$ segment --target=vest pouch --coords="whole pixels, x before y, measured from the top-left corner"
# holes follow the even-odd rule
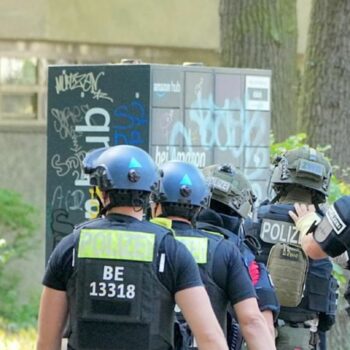
[[[329,305],[329,299],[328,301],[329,294],[330,280],[318,274],[313,271],[309,274],[308,289],[308,296],[309,302],[308,304],[310,309],[320,312],[327,312]]]
[[[294,245],[282,243],[277,243],[271,248],[267,263],[267,267],[270,273],[273,282],[275,286],[277,296],[281,306],[290,307],[295,307],[299,305],[302,299],[306,280],[306,276],[308,269],[308,259],[301,247]]]

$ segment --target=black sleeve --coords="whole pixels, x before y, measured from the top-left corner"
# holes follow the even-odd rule
[[[74,244],[74,235],[70,234],[62,239],[55,248],[51,254],[46,269],[43,279],[43,285],[50,288],[63,291],[67,290],[67,283],[69,279],[73,272],[72,261],[73,252]]]
[[[213,275],[214,280],[226,293],[228,298],[233,305],[248,298],[256,297],[255,289],[252,282],[247,269],[240,252],[236,246],[230,242],[226,241],[221,241],[215,251],[213,271],[214,277]]]
[[[203,285],[198,267],[192,255],[182,243],[176,240],[171,236],[166,236],[163,241],[163,247],[161,248],[158,260],[158,275],[160,280],[171,293],[174,294],[179,291],[190,288]],[[164,269],[161,268],[161,255],[163,251],[165,254],[165,260]]]

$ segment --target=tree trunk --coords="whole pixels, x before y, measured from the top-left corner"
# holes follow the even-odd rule
[[[349,167],[350,151],[348,144],[350,128],[350,0],[318,0],[313,2],[311,14],[311,20],[308,37],[308,46],[306,55],[305,68],[302,90],[301,113],[301,118],[306,128],[309,138],[309,143],[314,146],[332,144],[331,152],[332,163],[343,167]]]
[[[230,67],[272,69],[272,103],[271,116],[272,127],[276,140],[280,141],[295,133],[297,121],[296,115],[297,111],[297,35],[296,0],[220,0],[221,64]]]

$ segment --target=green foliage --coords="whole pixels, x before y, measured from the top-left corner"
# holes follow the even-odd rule
[[[33,238],[36,226],[35,219],[35,209],[30,205],[23,201],[21,197],[18,193],[4,189],[0,189],[0,302],[0,318],[6,321],[10,324],[20,326],[26,326],[32,324],[35,320],[34,308],[26,305],[19,305],[18,300],[17,289],[19,281],[19,277],[8,272],[6,268],[11,260],[25,257],[25,255],[35,243]],[[36,309],[37,311],[37,303],[34,303]]]
[[[344,195],[350,195],[350,184],[339,178],[334,175],[333,174],[331,181],[331,185],[329,193],[329,202],[333,203],[336,200],[340,197]]]
[[[305,133],[300,133],[296,135],[293,135],[289,137],[285,140],[276,144],[273,134],[271,132],[270,137],[270,148],[271,158],[273,159],[277,156],[282,154],[287,151],[292,149],[301,147],[306,144],[306,140],[307,136]]]
[[[328,199],[331,204],[336,200],[343,195],[350,195],[350,184],[343,180],[348,173],[349,169],[342,169],[337,165],[333,165],[331,159],[327,156],[327,152],[331,147],[329,144],[324,146],[317,146],[316,149],[320,152],[329,160],[332,165],[333,173],[342,174],[342,178],[334,174],[331,179],[331,184]],[[272,134],[270,136],[270,149],[271,159],[273,159],[278,155],[280,155],[289,150],[307,145],[306,140],[308,136],[304,133],[300,133],[289,137],[285,140],[279,143],[276,143]]]
[[[0,272],[3,265],[7,263],[12,257],[22,257],[25,252],[30,248],[31,239],[33,235],[35,227],[34,215],[35,211],[33,207],[23,201],[21,197],[18,193],[4,189],[0,189],[0,226],[1,230],[0,237]],[[6,234],[6,240],[4,237]]]
[[[341,266],[334,262],[332,262],[333,266],[333,274],[335,278],[336,278],[341,285],[345,285],[347,281],[347,279],[345,275],[344,274],[343,268]]]

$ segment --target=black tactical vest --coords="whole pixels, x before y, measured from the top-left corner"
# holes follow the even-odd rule
[[[170,232],[153,224],[125,220],[120,216],[114,215],[106,219],[100,219],[79,226],[76,231],[76,241],[74,259],[74,272],[68,286],[68,291],[70,311],[70,330],[69,343],[70,347],[76,350],[98,349],[129,350],[168,350],[173,349],[174,298],[157,277],[157,259],[165,259],[165,253],[160,250],[162,239]]]
[[[209,296],[213,309],[221,327],[226,333],[227,325],[227,310],[229,306],[229,301],[225,292],[225,291],[216,284],[213,277],[213,271],[214,255],[218,246],[224,239],[222,236],[212,237],[212,235],[207,234],[188,225],[177,222],[171,227],[174,229],[176,238],[186,245],[191,252],[198,264],[202,280]],[[207,248],[206,255],[206,259],[199,260],[200,255],[198,249],[201,244],[199,240],[204,240]],[[187,244],[193,239],[193,244]]]
[[[326,259],[316,260],[309,259],[309,267],[305,287],[304,296],[299,306],[291,308],[287,307],[281,307],[280,318],[286,321],[295,322],[302,322],[306,320],[314,318],[318,312],[328,313],[331,307],[330,293],[331,283],[332,263],[327,257]],[[275,204],[261,206],[258,211],[258,222],[248,222],[245,227],[245,231],[259,239],[262,249],[262,253],[256,257],[258,261],[266,263],[271,247],[278,242],[287,243],[298,244],[299,234],[296,229],[294,224],[288,213],[289,210],[293,210],[293,206],[286,204]]]

